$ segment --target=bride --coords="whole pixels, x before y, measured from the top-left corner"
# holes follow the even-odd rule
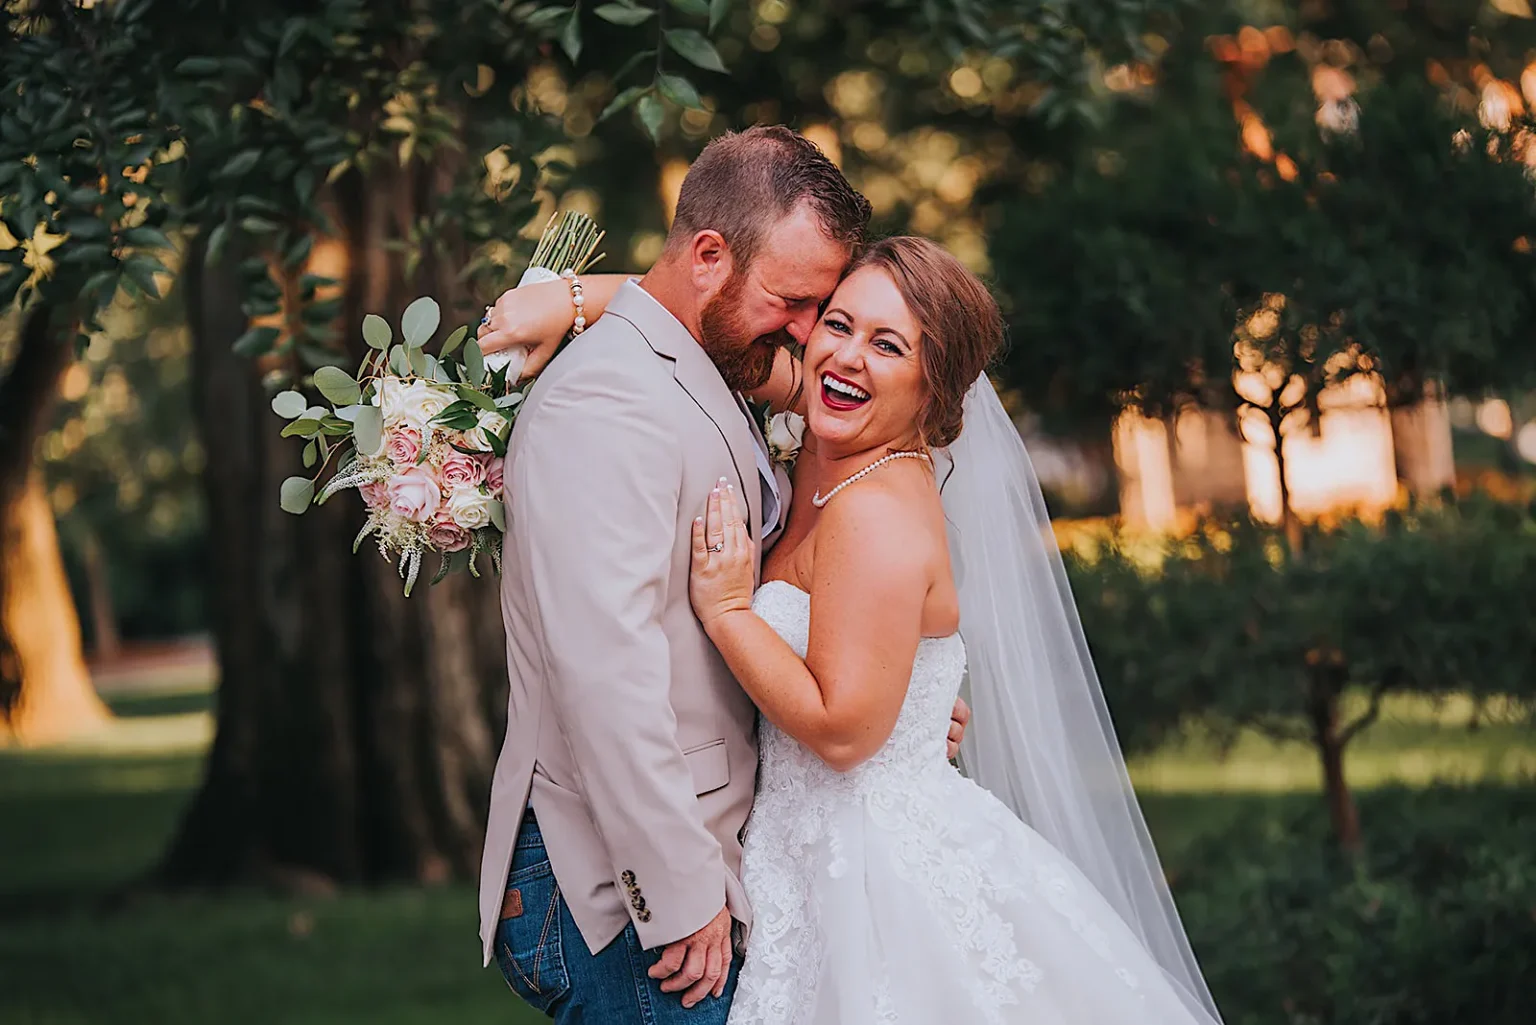
[[[758,789],[745,837],[741,877],[755,917],[729,1018],[732,1025],[996,1024],[1043,1025],[1211,1024],[1220,1020],[1186,939],[1126,774],[1028,455],[983,371],[1002,345],[1002,319],[987,289],[941,246],[902,236],[873,244],[853,263],[807,341],[802,364],[807,387],[790,389],[779,373],[768,397],[805,413],[809,430],[797,466],[789,524],[763,564],[763,585],[753,594],[753,554],[740,498],[729,487],[714,494],[694,527],[691,598],[707,632],[762,713]],[[975,711],[957,770],[944,757],[951,710],[962,689]]]
[[[985,288],[948,253],[926,240],[896,237],[870,247],[840,284],[805,347],[807,435],[787,531],[763,563],[763,586],[753,595],[753,554],[740,502],[731,490],[716,493],[695,527],[692,599],[707,632],[762,713],[760,777],[744,848],[743,881],[756,916],[730,1017],[732,1025],[880,1022],[1184,1023],[1216,1020],[1131,793],[1053,545],[1036,481],[1016,432],[982,372],[1001,344],[1001,317]],[[977,781],[964,777],[943,758],[950,711],[969,666],[974,719],[964,753]]]

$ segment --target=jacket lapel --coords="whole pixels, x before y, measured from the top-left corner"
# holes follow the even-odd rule
[[[749,513],[749,531],[753,538],[761,537],[762,499],[751,426],[713,363],[696,340],[681,323],[634,281],[622,285],[605,310],[605,315],[619,316],[633,324],[658,356],[672,361],[675,380],[679,385],[714,424],[729,452],[736,471],[738,493],[746,497]]]

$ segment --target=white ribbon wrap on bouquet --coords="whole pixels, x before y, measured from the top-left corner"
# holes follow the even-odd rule
[[[488,370],[499,372],[508,367],[512,368],[509,376],[515,381],[520,374],[528,356],[527,347],[519,345],[485,356],[485,364]],[[560,274],[547,268],[539,267],[530,267],[522,274],[517,287],[560,279]]]

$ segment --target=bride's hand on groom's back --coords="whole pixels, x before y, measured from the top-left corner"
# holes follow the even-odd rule
[[[489,355],[519,346],[528,347],[528,355],[522,371],[523,378],[537,375],[555,354],[560,343],[571,328],[574,312],[569,282],[563,280],[534,283],[506,291],[486,312],[485,319],[477,329],[477,339],[484,354]]]
[[[704,515],[696,519],[693,526],[690,595],[695,613],[706,627],[719,618],[733,612],[750,610],[755,580],[755,549],[745,522],[742,500],[723,477],[710,496]]]

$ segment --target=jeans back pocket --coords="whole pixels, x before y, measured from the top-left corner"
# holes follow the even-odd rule
[[[509,987],[535,1008],[545,1011],[570,990],[570,981],[563,953],[559,889],[547,859],[521,868],[515,866],[509,877],[504,915],[498,927],[496,953],[499,967]]]

